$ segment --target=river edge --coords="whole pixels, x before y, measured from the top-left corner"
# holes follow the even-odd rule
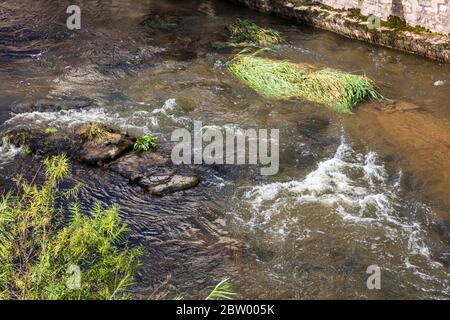
[[[337,10],[321,4],[296,5],[290,2],[263,0],[227,0],[233,3],[244,6],[257,11],[274,15],[286,19],[293,20],[299,23],[308,25],[336,33],[346,37],[417,55],[443,62],[450,62],[450,36],[442,34],[429,32],[410,32],[384,26],[374,29],[369,29],[367,23],[361,20],[363,16],[350,10]]]

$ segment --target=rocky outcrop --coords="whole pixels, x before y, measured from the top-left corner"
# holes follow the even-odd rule
[[[357,12],[333,9],[329,7],[311,1],[284,1],[262,0],[229,0],[232,2],[243,5],[255,10],[276,15],[280,17],[294,20],[298,22],[334,32],[350,38],[360,40],[379,45],[403,51],[416,54],[436,60],[446,62],[450,62],[450,36],[419,30],[414,32],[414,28],[400,28],[383,24],[376,27],[369,27],[369,23],[368,19]],[[304,5],[297,3],[305,3],[310,2],[310,4]]]
[[[138,185],[143,188],[151,194],[160,196],[174,192],[189,189],[197,185],[200,180],[189,168],[171,165],[170,159],[154,152],[146,152],[139,154],[131,154],[120,159],[111,165],[110,169],[129,179],[130,182]]]
[[[66,153],[72,158],[81,162],[92,165],[100,165],[112,161],[132,149],[135,139],[126,134],[117,132],[100,124],[91,123],[77,125],[67,130],[60,129],[46,128],[39,126],[12,129],[5,134],[9,143],[18,146],[26,146],[34,155],[45,156]]]
[[[46,128],[36,125],[32,127],[12,129],[3,135],[2,143],[8,143],[17,147],[21,146],[25,148],[28,153],[40,157],[65,153],[75,160],[88,165],[101,166],[110,170],[129,180],[129,182],[139,186],[151,194],[157,196],[162,196],[167,194],[192,188],[199,184],[200,180],[190,167],[176,166],[171,163],[170,158],[159,153],[153,152],[133,153],[132,150],[136,139],[125,133],[118,132],[98,123],[84,123],[65,129]]]
[[[75,157],[79,159],[83,162],[91,165],[100,164],[114,160],[128,151],[132,149],[135,142],[135,139],[125,134],[116,132],[102,125],[94,124],[84,124],[76,126],[73,130],[73,133],[83,142],[81,148],[76,152]]]
[[[433,201],[433,208],[442,210],[442,216],[449,220],[450,214],[444,210],[450,206],[450,193],[448,176],[450,176],[450,120],[443,118],[438,118],[417,106],[410,103],[399,101],[394,102],[385,101],[377,103],[372,103],[360,107],[356,116],[352,121],[352,125],[347,127],[348,133],[354,136],[358,135],[362,140],[371,141],[371,148],[381,151],[385,155],[397,155],[402,163],[402,172],[406,175],[413,172],[415,181],[419,181],[421,186],[414,186],[408,189],[421,189],[421,197],[425,196]]]

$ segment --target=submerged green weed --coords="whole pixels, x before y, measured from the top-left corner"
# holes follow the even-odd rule
[[[233,60],[229,66],[229,71],[235,76],[264,96],[276,99],[284,99],[303,98],[332,108],[338,112],[345,113],[350,113],[353,106],[368,99],[372,99],[376,100],[381,99],[381,95],[378,93],[372,80],[364,76],[350,74],[329,68],[318,70],[309,65],[296,64],[291,62],[269,59],[255,56],[254,54],[240,54]]]

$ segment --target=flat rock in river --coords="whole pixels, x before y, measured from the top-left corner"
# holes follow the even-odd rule
[[[80,151],[76,156],[81,161],[90,164],[95,164],[107,162],[117,159],[117,158],[133,148],[135,140],[128,135],[116,132],[102,125],[88,125],[84,124],[73,129],[75,136],[86,139]],[[94,136],[89,136],[90,134]]]
[[[123,157],[111,165],[110,169],[129,179],[131,182],[136,184],[143,188],[151,194],[161,196],[166,194],[188,189],[196,186],[200,181],[198,177],[188,168],[181,166],[176,166],[172,165],[169,158],[154,152],[146,152],[139,154],[134,154]]]

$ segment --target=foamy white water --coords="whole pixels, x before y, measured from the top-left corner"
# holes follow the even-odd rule
[[[423,292],[430,292],[439,297],[446,297],[450,294],[448,268],[434,259],[429,243],[430,235],[425,226],[416,219],[416,211],[421,211],[433,216],[429,208],[419,203],[409,208],[402,202],[399,195],[401,172],[395,177],[390,177],[384,165],[375,152],[364,154],[356,152],[343,136],[341,143],[334,156],[317,164],[317,168],[302,179],[285,182],[275,182],[252,187],[240,194],[241,200],[230,216],[245,233],[262,235],[266,242],[258,244],[263,247],[278,248],[289,247],[298,242],[299,252],[289,254],[296,255],[317,255],[317,259],[336,250],[342,250],[344,256],[361,251],[364,257],[371,263],[378,264],[401,282],[403,276],[408,274],[418,280],[404,285]],[[441,287],[441,290],[430,289]]]
[[[2,146],[0,146],[0,168],[1,168],[6,164],[12,162],[16,156],[22,152],[22,148],[9,145],[7,141],[5,139]]]
[[[309,174],[302,180],[295,180],[281,183],[277,182],[255,187],[245,193],[245,197],[252,205],[255,212],[265,211],[264,204],[272,202],[270,211],[283,205],[286,194],[293,198],[295,204],[299,204],[311,202],[318,202],[328,206],[345,219],[369,222],[377,221],[382,217],[390,219],[394,213],[393,203],[395,196],[386,184],[387,174],[383,166],[374,152],[370,152],[366,155],[356,153],[344,139],[336,152],[334,157],[319,163],[317,169]]]
[[[141,110],[121,112],[115,112],[105,108],[74,109],[55,112],[31,112],[18,114],[5,122],[6,125],[11,126],[27,125],[31,123],[41,124],[47,126],[59,128],[64,127],[70,127],[76,124],[87,122],[99,122],[117,128],[121,130],[134,132],[138,134],[145,134],[157,131],[168,122],[173,125],[188,125],[190,120],[182,116],[182,112],[178,107],[175,99],[168,99],[163,105],[152,110]]]

